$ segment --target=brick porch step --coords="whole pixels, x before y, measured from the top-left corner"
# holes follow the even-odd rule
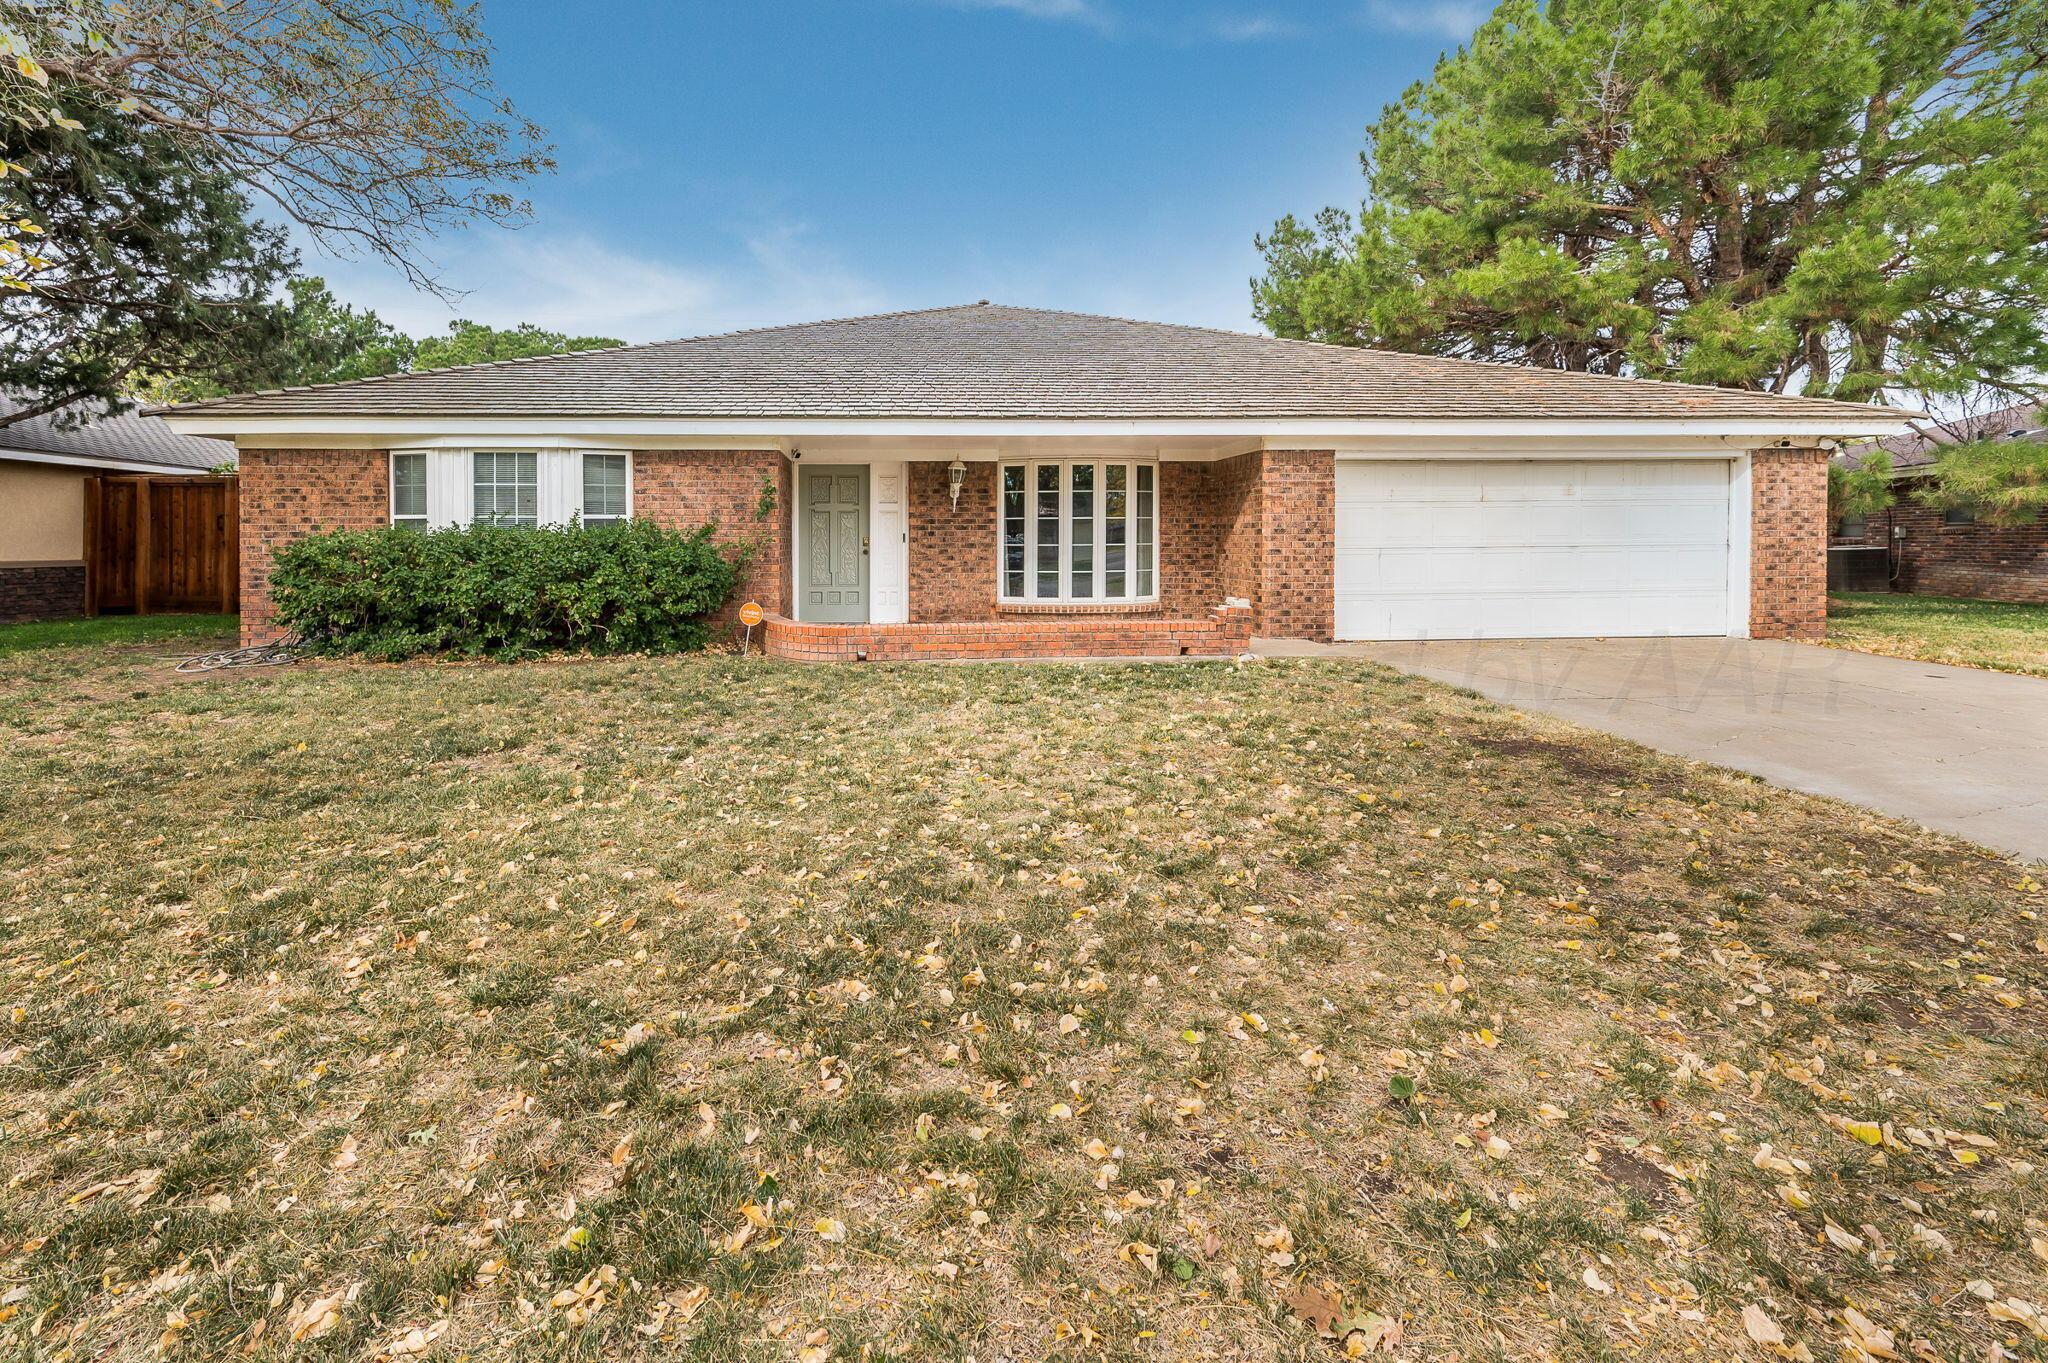
[[[1243,606],[1218,606],[1205,618],[1124,618],[1084,615],[1068,617],[1022,617],[983,621],[876,625],[798,622],[772,615],[764,622],[763,645],[766,656],[797,661],[887,661],[1054,658],[1230,657],[1249,648],[1251,612]]]

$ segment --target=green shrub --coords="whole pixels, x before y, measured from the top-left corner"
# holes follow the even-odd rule
[[[270,578],[278,618],[316,650],[393,660],[429,653],[515,658],[548,651],[611,653],[684,651],[701,647],[709,638],[704,619],[730,598],[750,550],[713,544],[710,526],[684,532],[635,521],[603,525],[532,528],[483,525],[428,531],[397,527],[319,534],[291,543],[280,552]]]

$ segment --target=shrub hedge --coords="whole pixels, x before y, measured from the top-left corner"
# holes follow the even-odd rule
[[[294,541],[279,553],[270,578],[278,618],[315,650],[395,660],[430,653],[515,658],[551,651],[674,653],[701,647],[710,636],[704,618],[724,604],[737,586],[749,549],[713,544],[711,526],[683,532],[631,520],[604,525],[531,528],[482,525],[426,531],[404,527],[322,533]]]

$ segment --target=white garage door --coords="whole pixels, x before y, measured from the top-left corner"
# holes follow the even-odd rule
[[[1507,638],[1722,634],[1728,627],[1729,462],[1722,460],[1477,461],[1473,460],[1340,461],[1337,465],[1335,627],[1339,639]]]

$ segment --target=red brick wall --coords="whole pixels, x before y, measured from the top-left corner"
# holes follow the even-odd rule
[[[799,661],[903,661],[1044,658],[1209,657],[1232,656],[1245,650],[1252,634],[1249,609],[1216,607],[1195,618],[1090,616],[930,622],[888,625],[795,622],[780,617],[769,619],[761,641],[767,656]]]
[[[1191,616],[1232,596],[1250,603],[1255,633],[1328,641],[1334,631],[1334,454],[1329,451],[1283,451],[1247,454],[1206,464],[1170,463],[1161,465],[1162,596],[1170,612]]]
[[[1868,517],[1864,535],[1855,539],[1835,538],[1836,543],[1884,546],[1890,542],[1893,525],[1907,532],[1898,544],[1896,589],[1903,592],[2035,604],[2048,604],[2048,518],[2031,526],[2000,528],[1982,523],[1947,525],[1942,512],[1922,505],[1912,498],[1913,481],[1900,485],[1898,502],[1891,510]]]
[[[999,465],[993,462],[969,463],[957,512],[949,504],[946,463],[914,460],[908,464],[910,622],[978,621],[998,618],[998,495]],[[1121,612],[1112,607],[1091,614],[1160,614],[1200,618],[1223,599],[1217,569],[1218,523],[1208,464],[1168,462],[1158,466],[1158,604]]]
[[[273,641],[285,633],[275,622],[268,580],[276,553],[291,542],[318,531],[368,528],[389,523],[388,452],[381,450],[244,450],[239,452],[241,635],[244,645]]]
[[[1218,526],[1218,577],[1221,594],[1247,600],[1253,608],[1255,623],[1261,595],[1260,569],[1263,534],[1261,487],[1263,456],[1255,451],[1210,465],[1211,498]]]
[[[1159,472],[1160,604],[1124,612],[1204,620],[1227,594],[1252,601],[1251,627],[1264,634],[1327,640],[1333,628],[1334,460],[1329,451],[1250,454],[1215,464],[1164,462]],[[775,451],[641,451],[634,455],[634,514],[677,528],[715,522],[722,541],[750,540],[757,549],[736,600],[754,599],[783,616],[792,609],[789,557],[790,463]],[[389,458],[385,450],[244,450],[242,510],[243,635],[250,642],[278,637],[266,581],[278,548],[313,531],[387,524]],[[913,460],[908,476],[910,621],[969,622],[1000,619],[996,606],[997,464],[970,463],[958,511],[949,504],[944,463]],[[755,519],[765,482],[774,488],[776,508],[766,519]]]
[[[910,622],[973,621],[994,618],[997,586],[997,465],[990,462],[968,462],[958,509],[954,509],[949,498],[947,463],[913,460],[907,464],[909,615]]]
[[[1263,453],[1258,507],[1261,541],[1258,549],[1260,566],[1255,631],[1263,636],[1330,641],[1334,633],[1335,516],[1334,451],[1270,451]]]
[[[267,580],[277,551],[291,541],[321,530],[369,528],[389,524],[388,452],[382,450],[242,450],[241,509],[242,635],[245,642],[264,642],[282,636],[274,618]],[[735,600],[756,599],[771,611],[787,611],[788,461],[777,451],[641,451],[634,454],[634,515],[682,529],[716,521],[721,541],[754,540],[759,546]],[[755,520],[765,478],[776,486],[776,505],[764,520]]]
[[[1158,585],[1162,609],[1169,614],[1198,618],[1220,603],[1224,597],[1218,560],[1222,526],[1215,491],[1214,464],[1164,461],[1158,467],[1158,505],[1156,511],[1158,546]]]
[[[681,530],[709,523],[718,526],[715,538],[723,543],[751,543],[755,550],[744,578],[720,620],[729,620],[741,602],[755,599],[769,612],[788,613],[790,605],[788,534],[792,493],[788,459],[774,450],[692,451],[639,451],[634,454],[633,512],[636,517]],[[764,518],[756,519],[765,483],[774,487],[774,506]]]
[[[1769,450],[1752,452],[1751,595],[1750,636],[1758,638],[1816,638],[1824,636],[1826,621],[1826,453],[1818,449]]]

